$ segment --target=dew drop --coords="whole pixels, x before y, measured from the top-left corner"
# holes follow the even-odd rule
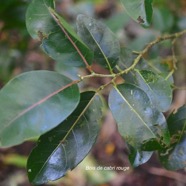
[[[89,23],[89,26],[92,26],[92,23]]]
[[[131,90],[131,95],[133,95],[133,90]]]
[[[146,108],[144,111],[144,113],[150,116],[151,114],[152,116],[152,112],[151,108]]]
[[[30,169],[28,169],[28,172],[32,172],[32,170]]]

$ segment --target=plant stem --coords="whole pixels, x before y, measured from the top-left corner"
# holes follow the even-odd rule
[[[86,67],[89,71],[91,73],[93,72],[90,65],[88,63],[84,56],[76,44],[68,33],[65,29],[57,16],[56,12],[51,8],[50,7],[48,8],[50,13],[54,20],[58,25],[62,31],[68,39],[79,55],[84,63]]]
[[[98,74],[93,72],[89,75],[82,76],[78,76],[81,78],[75,82],[78,83],[84,80],[85,79],[96,77],[105,78],[112,78],[109,82],[99,87],[96,92],[98,92],[102,90],[107,86],[111,84],[115,84],[115,82],[116,78],[124,74],[126,74],[135,68],[135,67],[147,52],[155,45],[161,42],[166,40],[173,39],[175,44],[176,39],[180,37],[185,34],[186,34],[186,30],[183,30],[183,31],[176,33],[168,35],[161,36],[156,39],[148,44],[141,52],[134,51],[134,53],[138,55],[134,60],[133,64],[131,66],[124,70],[119,69],[120,72],[119,73],[103,74]],[[167,79],[174,73],[175,67],[169,74],[166,78]]]
[[[107,78],[112,78],[116,76],[116,74],[102,74],[92,73],[92,74],[84,76],[79,76],[81,80],[90,78],[94,77]]]
[[[176,33],[168,35],[161,36],[156,39],[148,44],[141,52],[140,51],[137,57],[136,57],[133,64],[128,68],[117,74],[115,75],[118,76],[119,76],[123,74],[127,73],[132,70],[134,69],[134,68],[139,62],[148,51],[155,45],[163,41],[171,39],[177,39],[177,38],[182,36],[182,35],[186,34],[186,30],[183,30],[183,31]],[[136,51],[135,53],[137,53]]]

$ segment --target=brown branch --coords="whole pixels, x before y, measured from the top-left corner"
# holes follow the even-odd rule
[[[185,33],[186,35],[186,30],[183,30],[183,31],[176,33],[168,35],[161,36],[156,39],[148,44],[144,49],[140,52],[139,53],[135,51],[135,54],[139,54],[138,55],[134,61],[134,63],[128,68],[117,74],[117,76],[119,76],[123,74],[127,73],[132,70],[134,69],[134,68],[139,62],[148,51],[155,45],[163,41],[171,39],[175,39],[180,37],[184,35]]]
[[[88,63],[84,56],[75,43],[71,38],[70,36],[63,26],[59,20],[59,19],[56,15],[55,11],[53,9],[49,8],[49,11],[51,15],[55,21],[61,29],[66,36],[77,52],[83,61],[86,67],[91,73],[93,72],[90,65]]]

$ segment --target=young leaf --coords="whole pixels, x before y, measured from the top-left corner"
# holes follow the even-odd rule
[[[168,123],[168,127],[170,132],[171,138],[171,145],[164,149],[159,152],[159,155],[161,162],[165,168],[172,170],[177,170],[186,167],[186,105],[185,105],[178,110],[176,114],[171,114],[168,119],[167,121]]]
[[[154,152],[143,151],[139,151],[139,150],[132,147],[133,146],[128,145],[129,149],[129,160],[130,162],[133,167],[136,167],[145,163],[150,159],[153,153]]]
[[[33,71],[24,73],[16,77],[12,80],[0,90],[0,128],[1,126],[0,135],[0,146],[8,146],[15,145],[21,143],[29,138],[37,137],[42,134],[55,127],[70,115],[76,107],[79,102],[79,91],[75,81],[73,82],[68,78],[62,75],[55,72],[49,71]]]
[[[142,145],[143,145],[150,140],[154,140],[157,143],[163,143],[167,144],[169,141],[169,136],[167,136],[167,132],[166,121],[162,113],[159,112],[152,104],[150,100],[145,92],[139,88],[131,84],[120,84],[122,85],[115,86],[111,92],[109,96],[109,106],[115,119],[117,123],[120,134],[124,137],[128,144],[135,148],[140,149]],[[147,150],[149,149],[144,149]]]
[[[77,18],[77,28],[78,34],[81,38],[94,53],[94,58],[96,62],[112,71],[112,69],[116,64],[119,58],[120,48],[119,42],[110,29],[105,25],[99,21],[94,20],[94,19],[84,15],[79,15]]]
[[[148,96],[152,102],[153,104],[159,111],[164,112],[168,110],[172,101],[172,89],[171,89],[169,81],[165,80],[163,77],[159,76],[159,75],[147,70],[143,70],[139,71],[140,70],[135,70],[136,82],[137,80],[136,84],[144,91],[145,91]]]
[[[27,28],[30,34],[34,39],[38,39],[42,41],[42,48],[47,54],[58,62],[62,62],[66,65],[73,66],[79,66],[88,67],[92,63],[93,55],[92,51],[84,44],[71,27],[66,21],[53,10],[54,6],[54,0],[33,0],[30,4],[27,11],[26,16],[26,22]]]
[[[85,92],[81,94],[81,98],[80,102],[78,106],[72,114],[64,121],[58,126],[49,132],[43,135],[39,138],[38,143],[34,150],[32,151],[28,160],[27,166],[28,174],[30,182],[36,184],[40,184],[48,182],[50,180],[54,180],[58,179],[66,174],[68,170],[70,170],[77,166],[85,157],[88,153],[92,147],[95,141],[100,129],[100,125],[99,123],[103,115],[102,111],[103,103],[99,96],[92,92]]]
[[[140,24],[147,27],[148,25],[149,27],[152,19],[153,8],[152,10],[152,1],[154,0],[121,0],[125,8],[127,13],[128,13],[130,17]]]

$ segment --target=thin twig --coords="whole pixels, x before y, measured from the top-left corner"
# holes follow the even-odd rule
[[[128,68],[117,74],[117,76],[119,76],[123,74],[127,73],[132,70],[134,69],[134,68],[139,62],[148,51],[155,45],[163,41],[171,39],[175,39],[180,37],[185,34],[186,34],[186,30],[183,30],[183,31],[176,33],[168,35],[161,36],[156,39],[148,44],[138,55],[135,59],[133,64]],[[137,53],[136,50],[135,53]]]

